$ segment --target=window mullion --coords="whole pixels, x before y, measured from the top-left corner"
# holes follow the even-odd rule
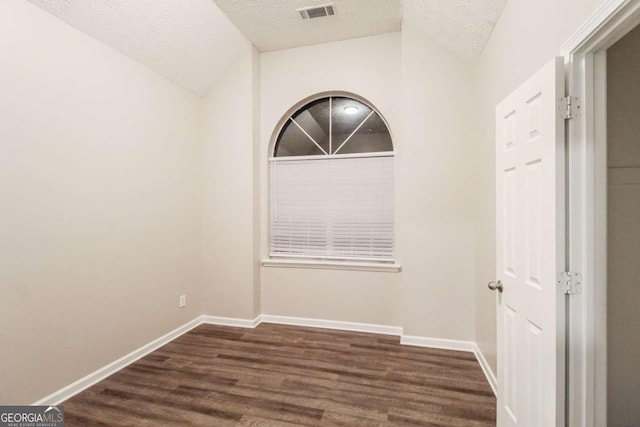
[[[333,130],[332,132],[333,114],[333,110],[332,112],[333,106],[333,99],[331,96],[329,99],[329,155],[333,155],[332,148],[332,136]]]
[[[316,142],[314,138],[309,135],[297,122],[292,116],[291,118],[292,122],[312,141],[325,155],[328,155],[328,153]]]
[[[365,118],[344,141],[335,152],[334,154],[337,154],[338,152],[350,139],[364,124],[372,115],[373,115],[374,111],[373,109]]]

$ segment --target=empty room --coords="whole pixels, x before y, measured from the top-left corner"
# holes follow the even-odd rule
[[[1,0],[0,5],[0,426],[188,426],[587,426],[635,427],[639,426],[640,350],[638,243],[638,93],[640,70],[640,0]]]

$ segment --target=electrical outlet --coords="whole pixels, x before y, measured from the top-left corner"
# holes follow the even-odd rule
[[[182,308],[186,306],[186,295],[181,295],[179,298],[179,308]]]

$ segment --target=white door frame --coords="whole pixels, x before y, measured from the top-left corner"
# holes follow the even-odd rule
[[[582,112],[569,123],[567,143],[568,237],[569,270],[582,273],[582,293],[570,296],[568,305],[567,381],[567,425],[571,427],[585,427],[606,426],[606,205],[607,171],[606,154],[606,50],[640,23],[640,0],[605,0],[592,16],[562,47],[568,74],[567,86],[570,95],[579,98]]]

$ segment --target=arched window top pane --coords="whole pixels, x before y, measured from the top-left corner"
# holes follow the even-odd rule
[[[389,130],[381,116],[370,106],[353,98],[343,97],[327,97],[312,101],[301,108],[291,115],[279,133],[274,150],[274,157],[303,156],[331,156],[335,155],[382,152],[390,152],[394,150]]]

